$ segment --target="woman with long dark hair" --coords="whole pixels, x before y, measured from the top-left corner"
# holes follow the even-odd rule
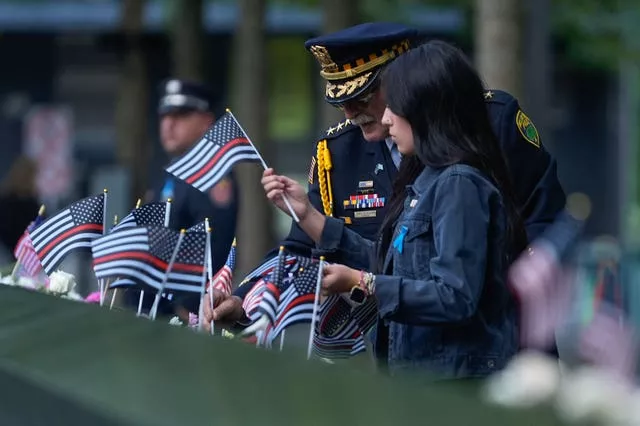
[[[403,157],[389,210],[376,243],[368,241],[346,228],[342,220],[325,216],[311,207],[303,187],[287,177],[275,175],[270,168],[263,175],[263,185],[269,199],[287,213],[281,196],[286,194],[300,219],[300,226],[323,250],[332,250],[341,258],[373,258],[371,272],[359,271],[337,264],[326,266],[322,283],[325,293],[347,293],[354,303],[361,303],[365,297],[376,297],[379,314],[375,344],[376,356],[394,373],[424,370],[446,378],[481,377],[503,367],[517,349],[516,304],[507,287],[506,274],[510,262],[527,245],[526,236],[515,205],[504,159],[488,118],[481,79],[463,53],[445,42],[431,41],[397,58],[385,71],[382,85],[388,104],[383,120]]]

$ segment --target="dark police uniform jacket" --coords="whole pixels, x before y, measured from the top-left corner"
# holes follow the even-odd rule
[[[327,215],[344,219],[348,227],[367,239],[375,240],[385,214],[387,204],[392,193],[392,183],[397,172],[385,142],[366,142],[359,128],[347,120],[329,128],[318,142],[311,161],[308,194],[313,206]],[[491,90],[484,94],[492,125],[505,155],[518,204],[525,223],[525,227],[530,241],[538,237],[565,206],[565,194],[558,180],[556,162],[542,144],[535,126],[521,109],[517,100],[505,91]],[[306,256],[311,256],[316,244],[293,222],[289,235],[282,243],[291,252]],[[244,285],[236,290],[235,294],[242,297],[248,292],[250,286]],[[366,268],[370,266],[357,263],[348,265],[356,268]],[[267,258],[273,257],[277,251],[268,253]]]

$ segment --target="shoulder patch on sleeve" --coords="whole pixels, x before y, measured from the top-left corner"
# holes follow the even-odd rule
[[[516,114],[516,125],[519,131],[525,140],[540,149],[540,137],[536,128],[533,123],[530,119],[522,110],[518,110]]]
[[[308,182],[309,184],[313,184],[314,178],[313,180],[316,163],[316,158],[317,157],[313,156],[312,157],[309,169],[308,178]]]

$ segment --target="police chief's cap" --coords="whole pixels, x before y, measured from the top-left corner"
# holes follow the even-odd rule
[[[321,67],[320,75],[327,81],[325,93],[326,101],[332,104],[338,104],[357,97],[371,87],[376,80],[383,66],[408,50],[421,35],[418,31],[400,24],[379,22],[361,24],[332,33],[307,40],[305,46],[315,57]]]
[[[212,112],[214,105],[214,96],[210,88],[203,84],[176,79],[169,79],[162,84],[161,89],[161,96],[158,111],[160,115],[175,112],[199,111],[204,112]]]

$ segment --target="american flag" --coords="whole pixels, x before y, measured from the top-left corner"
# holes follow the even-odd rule
[[[147,204],[133,210],[126,216],[111,230],[113,231],[129,227],[141,226],[145,226],[149,225],[154,226],[165,226],[165,219],[169,208],[170,210],[170,202],[156,202]]]
[[[242,307],[247,317],[254,321],[258,319],[259,315],[258,308],[262,299],[263,293],[266,287],[266,283],[264,279],[259,279],[253,286],[249,292],[246,295],[243,301]]]
[[[91,242],[96,238],[102,235],[104,226],[105,193],[100,195],[86,198],[76,202],[54,216],[48,219],[35,229],[29,232],[36,252],[46,274],[50,274],[62,261],[67,254],[77,249],[87,249],[91,247]]]
[[[165,286],[166,290],[197,292],[202,292],[206,283],[205,269],[206,253],[206,242],[208,234],[199,232],[195,233],[185,233],[172,267],[167,284]]]
[[[231,248],[224,266],[219,270],[213,278],[213,288],[223,292],[226,294],[231,294],[232,290],[232,286],[233,272],[235,268],[236,260],[236,241],[234,238]]]
[[[273,341],[281,332],[290,326],[300,323],[311,322],[313,315],[316,288],[319,269],[319,262],[308,259],[308,262],[298,262],[299,265],[292,278],[283,280],[283,285],[279,287],[280,292],[278,309],[274,326],[268,326],[264,333],[264,340],[269,343]],[[300,261],[306,258],[299,258]]]
[[[289,284],[285,282],[286,269],[284,249],[285,248],[281,247],[277,259],[277,265],[270,276],[270,279],[266,281],[266,285],[259,305],[258,310],[262,315],[266,315],[272,324],[276,322],[276,317],[280,299],[281,288],[285,288]]]
[[[117,277],[143,283],[160,290],[170,262],[179,240],[181,233],[168,228],[148,226],[125,228],[117,231],[95,240],[92,248],[94,261],[93,266],[97,278]],[[200,292],[203,282],[206,235],[201,233],[184,234],[164,289],[172,290]]]
[[[196,232],[206,233],[207,232],[207,228],[205,220],[194,225],[187,229],[187,233]]]
[[[43,215],[39,214],[36,218],[26,229],[18,241],[14,250],[14,255],[16,259],[20,264],[21,269],[27,276],[36,276],[39,272],[41,268],[40,260],[33,246],[29,233],[42,223],[44,219]]]
[[[271,275],[278,264],[279,256],[274,256],[266,261],[251,272],[239,285],[253,285],[252,289],[248,292],[244,299],[243,308],[248,317],[253,320],[257,320],[259,317],[257,309],[262,299],[263,294],[267,281],[272,281]],[[292,276],[293,271],[298,269],[297,265],[301,262],[305,264],[309,260],[300,260],[297,256],[289,255],[285,255],[285,271],[288,276]]]
[[[273,272],[275,268],[278,264],[279,258],[277,255],[267,260],[257,267],[244,278],[240,285],[243,285],[251,281],[255,281],[256,279],[263,278]],[[289,269],[296,263],[298,258],[292,255],[286,255],[285,260],[285,264],[287,265],[287,269]]]
[[[332,338],[327,338],[316,334],[313,338],[313,352],[320,357],[330,359],[342,359],[350,357],[366,351],[366,345],[363,336],[360,334],[353,338],[338,339]]]
[[[319,310],[319,316],[314,334],[313,342],[315,354],[327,358],[343,358],[355,355],[366,350],[364,337],[375,323],[377,315],[377,306],[374,298],[368,298],[364,304],[354,308],[345,299],[343,295],[332,295],[324,301]]]
[[[178,160],[167,168],[168,172],[196,188],[202,192],[206,192],[215,186],[230,169],[238,162],[261,162],[261,157],[255,149],[232,115],[228,111],[206,132],[202,140]]]

